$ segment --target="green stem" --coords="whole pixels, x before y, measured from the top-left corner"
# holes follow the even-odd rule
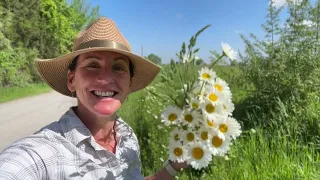
[[[223,53],[217,60],[213,62],[210,68],[211,70],[215,64],[223,57],[225,56],[225,53]]]
[[[203,81],[200,91],[200,95],[205,84],[205,81]]]

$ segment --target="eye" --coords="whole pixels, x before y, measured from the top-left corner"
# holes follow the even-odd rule
[[[88,69],[96,69],[100,67],[98,64],[95,63],[91,63],[86,66]]]
[[[113,68],[113,70],[123,72],[127,70],[121,65],[114,65]]]

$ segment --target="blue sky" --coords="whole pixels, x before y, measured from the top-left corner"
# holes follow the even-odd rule
[[[159,0],[155,1],[147,0],[124,1],[108,0],[92,0],[88,1],[93,6],[100,5],[100,14],[115,21],[122,33],[128,40],[131,45],[133,52],[141,55],[141,47],[143,44],[143,55],[146,56],[151,53],[153,53],[161,57],[163,62],[166,63],[172,58],[176,59],[176,52],[180,51],[181,45],[184,41],[188,42],[191,36],[207,24],[211,24],[211,27],[202,33],[199,37],[196,46],[201,49],[197,55],[208,63],[210,55],[209,50],[214,50],[221,51],[221,42],[225,42],[229,44],[236,50],[244,51],[244,44],[240,38],[239,33],[248,36],[251,32],[262,38],[264,34],[260,24],[266,22],[264,18],[267,14],[268,0],[197,0]]]

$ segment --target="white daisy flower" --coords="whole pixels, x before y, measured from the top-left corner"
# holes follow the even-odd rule
[[[224,117],[226,118],[221,118],[216,121],[216,122],[218,129],[218,134],[222,133],[225,136],[229,136],[235,139],[240,135],[242,131],[241,132],[241,127],[240,125],[234,118],[230,117]]]
[[[216,73],[215,72],[211,70],[206,67],[202,68],[199,72],[199,80],[205,82],[213,82],[216,77]]]
[[[222,104],[223,109],[222,107],[222,109],[224,113],[230,116],[232,116],[232,114],[235,108],[234,104],[230,101],[223,101]]]
[[[225,81],[218,77],[215,80],[214,84],[213,82],[213,88],[217,89],[219,92],[223,93],[223,94],[225,98],[226,99],[230,99],[232,95],[231,91],[228,85]]]
[[[200,104],[200,106],[202,110],[203,115],[205,115],[208,119],[212,120],[216,118],[216,116],[221,115],[223,112],[223,106],[220,104],[212,104],[212,102],[208,100],[205,100],[205,102]]]
[[[189,102],[188,100],[189,107],[190,105],[190,109],[199,109],[200,107],[200,103],[199,99],[195,96],[192,96],[190,100]]]
[[[182,143],[176,143],[176,144],[170,147],[169,150],[169,158],[170,160],[175,162],[177,161],[179,163],[185,162],[187,159],[187,147],[183,146]]]
[[[206,144],[207,142],[210,138],[210,129],[209,129],[205,127],[201,127],[197,132],[198,136],[199,136],[199,140],[203,143]]]
[[[173,124],[177,124],[181,122],[182,109],[181,111],[179,108],[172,106],[168,106],[163,112],[161,115],[162,120],[160,121],[162,122],[166,125],[168,126]]]
[[[213,105],[217,104],[223,101],[224,101],[223,94],[219,92],[219,91],[214,88],[209,88],[206,90],[207,94],[206,92],[207,96],[206,94],[206,100],[210,101]]]
[[[230,147],[231,143],[231,138],[229,136],[225,136],[225,138],[223,139],[219,137],[217,132],[215,131],[210,131],[210,138],[208,144],[211,151],[213,155],[223,156],[224,155],[227,153]]]
[[[236,52],[231,48],[229,44],[221,42],[223,43],[221,44],[222,46],[223,53],[229,58],[232,60],[236,60],[237,58],[237,52]]]
[[[216,129],[217,127],[216,126],[215,119],[217,118],[211,119],[210,119],[204,116],[203,123],[204,127],[206,127],[208,129],[213,130],[211,129]]]
[[[183,141],[183,130],[181,130],[178,128],[174,128],[173,131],[170,132],[169,141],[169,146],[171,146],[182,141]]]
[[[195,169],[199,170],[205,167],[207,167],[212,158],[212,155],[209,149],[201,143],[199,142],[195,142],[197,143],[192,143],[188,148],[188,158],[187,163],[189,164]]]
[[[193,129],[187,129],[187,130],[183,132],[183,145],[187,145],[187,144],[195,142],[198,138],[195,132],[193,131],[191,130]]]
[[[189,127],[195,127],[193,126],[198,125],[199,118],[201,117],[201,114],[197,111],[194,110],[194,111],[186,109],[186,110],[183,111],[182,124],[187,125]]]

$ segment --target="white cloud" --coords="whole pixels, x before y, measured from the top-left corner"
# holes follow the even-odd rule
[[[315,25],[315,22],[308,20],[303,20],[302,24],[307,26],[310,27]]]
[[[299,24],[295,23],[292,23],[296,25],[301,25],[311,27],[316,26],[316,23],[310,20],[304,20],[300,23]],[[285,28],[290,29],[290,25],[286,23],[284,23],[283,28]]]
[[[280,7],[287,4],[288,1],[293,2],[293,4],[297,4],[297,5],[301,3],[303,1],[301,0],[270,0],[272,1],[274,6],[276,7]]]
[[[270,0],[272,1],[274,6],[279,7],[280,7],[286,4],[286,0]]]

